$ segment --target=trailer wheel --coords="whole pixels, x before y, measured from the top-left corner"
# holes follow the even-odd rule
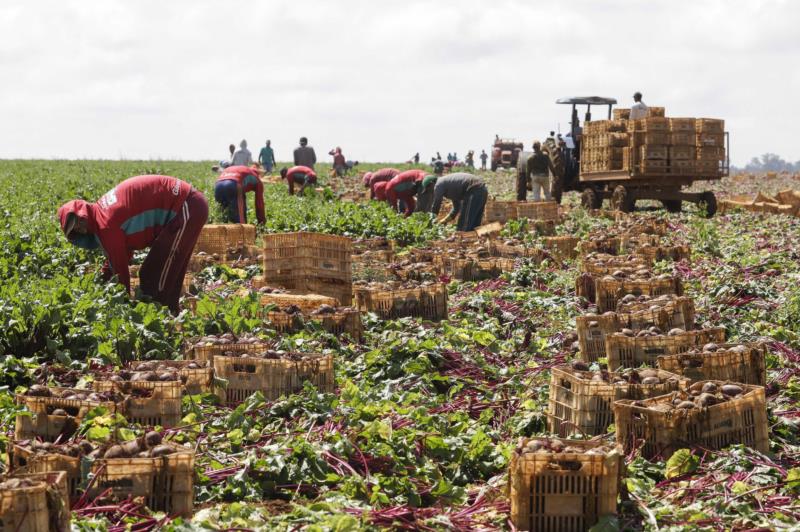
[[[713,192],[709,191],[706,191],[701,194],[701,198],[699,202],[698,201],[698,206],[705,209],[705,215],[708,219],[714,216],[717,210],[717,204],[715,196]]]
[[[491,171],[494,172],[497,170],[497,164],[493,161],[491,164]]]
[[[624,213],[628,213],[632,211],[635,205],[635,201],[627,190],[623,185],[617,185],[614,189],[611,199],[611,205],[613,209]]]
[[[667,211],[671,213],[680,213],[682,209],[682,200],[661,200],[662,204]]]
[[[587,210],[591,210],[598,209],[602,207],[602,199],[593,188],[589,187],[583,190],[581,194],[581,204],[583,208]]]

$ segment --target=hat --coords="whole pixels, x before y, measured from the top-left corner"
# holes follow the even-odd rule
[[[65,224],[63,228],[63,232],[68,240],[74,229],[78,219],[78,216],[73,212],[69,212],[67,216]]]
[[[427,175],[423,178],[422,183],[422,190],[426,189],[430,186],[435,185],[438,180],[438,177],[434,175]]]

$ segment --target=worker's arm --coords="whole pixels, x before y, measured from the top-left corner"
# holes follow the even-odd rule
[[[315,152],[313,148],[310,148],[311,151],[312,165],[316,164],[317,160],[317,158]]]
[[[394,189],[394,187],[390,188],[387,185],[386,193],[387,203],[391,206],[392,210],[396,212],[398,208],[398,198],[397,194]]]
[[[255,198],[256,212],[257,222],[260,224],[265,224],[266,220],[265,219],[264,192],[263,184],[261,180],[257,178],[258,180],[256,187],[255,193],[256,197]]]
[[[443,193],[443,188],[440,186],[435,186],[433,191],[434,196],[432,206],[430,211],[434,216],[438,216],[444,198]]]
[[[105,280],[110,279],[113,275],[117,275],[120,283],[130,292],[130,279],[129,264],[132,254],[129,252],[125,243],[125,233],[120,229],[113,230],[108,229],[101,232],[99,236],[100,241],[108,260],[103,270]]]
[[[298,154],[299,148],[298,148],[294,150],[293,155],[294,166],[296,166],[300,165]]]
[[[416,204],[415,198],[413,194],[408,194],[406,198],[404,198],[404,203],[405,201],[406,208],[404,213],[405,217],[409,217],[414,212]]]

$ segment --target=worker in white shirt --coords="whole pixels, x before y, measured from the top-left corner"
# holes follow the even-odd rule
[[[232,157],[231,166],[249,166],[253,164],[252,155],[247,146],[247,140],[242,140],[240,144],[240,149],[236,150]]]
[[[629,118],[632,120],[646,118],[649,114],[649,109],[646,104],[642,103],[642,94],[637,91],[633,96],[635,104],[630,108],[630,113]]]

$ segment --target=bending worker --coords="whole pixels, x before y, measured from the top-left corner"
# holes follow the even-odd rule
[[[141,292],[166,306],[176,315],[179,310],[178,302],[184,279],[194,247],[208,216],[208,205],[204,195],[187,183],[174,177],[158,175],[143,175],[125,180],[94,203],[74,199],[59,208],[58,214],[62,230],[71,243],[85,249],[102,249],[108,259],[103,268],[104,279],[109,280],[114,274],[130,293],[130,278],[129,263],[135,250],[150,248],[139,273]]]
[[[264,197],[264,188],[257,169],[245,166],[232,166],[224,170],[217,179],[215,186],[215,200],[222,206],[225,221],[231,223],[247,223],[247,211],[246,192],[255,192],[256,217],[259,224],[265,224]]]
[[[415,196],[420,190],[421,182],[424,178],[426,174],[423,170],[409,170],[401,173],[390,180],[386,186],[386,198],[393,210],[398,211],[398,203],[402,204],[405,218],[409,216],[414,212],[416,203]]]
[[[297,194],[302,196],[306,187],[306,186],[316,184],[317,180],[317,175],[311,168],[300,165],[288,169],[284,167],[280,172],[281,178],[288,181],[289,194],[294,196],[294,188],[295,184],[299,184],[300,188]]]
[[[460,173],[460,172],[437,178],[433,186],[433,203],[431,211],[434,215],[438,215],[444,198],[449,199],[453,205],[452,211],[439,223],[447,223],[459,215],[457,226],[457,231],[472,231],[481,224],[488,193],[485,182],[478,177],[468,173]],[[429,181],[429,186],[433,184]]]
[[[376,182],[372,190],[375,200],[380,201],[386,201],[387,197],[386,194],[386,187],[389,183],[386,181],[382,181],[377,183]]]
[[[371,191],[374,190],[375,185],[380,182],[387,182],[395,177],[400,174],[400,170],[394,168],[390,168],[382,168],[378,170],[371,173],[370,178],[367,184]],[[375,199],[375,196],[373,192],[371,195],[371,199]]]

